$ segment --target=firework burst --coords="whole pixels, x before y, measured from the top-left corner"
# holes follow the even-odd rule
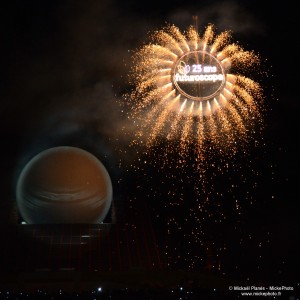
[[[240,45],[231,42],[232,37],[229,30],[216,35],[214,26],[209,24],[201,37],[196,27],[190,26],[186,32],[181,32],[175,25],[169,25],[161,30],[155,31],[150,37],[150,42],[136,51],[133,56],[133,65],[129,77],[134,89],[127,97],[132,105],[130,116],[137,126],[135,142],[146,144],[148,149],[164,141],[169,151],[178,153],[184,158],[192,148],[198,161],[205,160],[207,153],[212,147],[220,152],[233,154],[241,144],[245,144],[253,136],[253,132],[262,129],[262,119],[263,101],[262,90],[259,84],[244,74],[258,71],[260,62],[258,55],[251,51],[245,51]]]
[[[226,225],[227,219],[239,219],[248,206],[256,200],[250,191],[256,189],[259,173],[252,164],[251,150],[253,145],[258,146],[262,140],[263,116],[265,110],[263,92],[259,83],[248,77],[252,74],[258,75],[265,74],[261,69],[259,56],[252,51],[246,51],[237,43],[233,42],[230,30],[216,34],[214,25],[208,25],[202,35],[193,25],[183,32],[173,25],[169,25],[150,34],[150,41],[133,53],[133,62],[129,77],[132,89],[125,97],[130,125],[134,126],[134,135],[131,145],[138,154],[138,160],[129,167],[141,171],[139,177],[145,190],[143,197],[148,197],[152,204],[157,198],[157,204],[153,204],[153,215],[159,219],[160,212],[163,206],[169,213],[163,223],[166,228],[166,236],[175,243],[173,247],[166,246],[166,255],[173,248],[176,254],[178,236],[187,245],[195,244],[195,253],[181,256],[177,254],[169,257],[170,265],[176,266],[183,261],[192,269],[203,264],[203,259],[210,248],[206,233],[212,224]],[[227,247],[222,242],[216,249],[216,262]],[[241,163],[241,158],[245,154],[247,167]],[[124,133],[133,133],[129,125]],[[220,264],[213,267],[221,271]]]

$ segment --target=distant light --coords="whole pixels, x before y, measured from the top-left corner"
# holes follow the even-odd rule
[[[102,287],[98,287],[98,292],[102,292]]]
[[[181,292],[183,289],[183,287],[180,287]]]

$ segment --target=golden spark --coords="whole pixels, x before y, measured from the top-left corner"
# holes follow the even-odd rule
[[[235,153],[240,145],[252,138],[254,131],[262,129],[263,95],[260,84],[247,77],[246,73],[251,73],[259,69],[260,60],[258,55],[251,51],[246,51],[240,45],[231,42],[232,38],[230,31],[225,31],[219,34],[215,34],[215,28],[212,24],[207,26],[202,36],[195,27],[191,26],[183,33],[175,25],[170,25],[154,32],[150,37],[150,42],[133,53],[133,66],[129,75],[130,82],[135,88],[125,97],[131,105],[130,117],[137,126],[135,142],[147,145],[148,149],[163,142],[166,147],[166,151],[179,153],[183,158],[190,154],[192,149],[197,161],[203,161],[212,147],[220,152],[231,155]]]

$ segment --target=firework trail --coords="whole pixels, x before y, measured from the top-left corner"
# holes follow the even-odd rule
[[[187,246],[193,241],[196,251],[182,256],[169,256],[170,265],[176,266],[184,261],[192,270],[202,264],[208,250],[206,230],[213,224],[225,225],[228,219],[239,218],[248,205],[252,205],[254,198],[250,191],[256,189],[258,173],[251,165],[251,158],[247,160],[247,169],[240,162],[241,154],[246,156],[252,145],[257,145],[262,137],[264,106],[264,98],[262,89],[259,83],[248,77],[250,74],[262,75],[259,56],[252,51],[246,51],[238,43],[232,42],[232,36],[229,30],[216,35],[214,25],[208,25],[202,35],[193,25],[183,32],[173,25],[168,25],[162,29],[155,31],[150,37],[150,41],[133,53],[133,62],[129,77],[132,90],[125,97],[130,124],[134,125],[134,135],[131,145],[139,155],[138,161],[130,166],[137,170],[143,170],[142,181],[145,186],[150,186],[151,193],[144,193],[153,204],[153,197],[158,199],[158,209],[153,208],[153,216],[160,215],[161,206],[169,212],[166,221],[166,236],[172,240],[176,251],[178,236]],[[221,257],[226,249],[226,243],[221,242],[214,250],[217,258]],[[156,175],[163,169],[163,175],[158,182]],[[172,247],[166,246],[166,253],[170,252]],[[214,268],[221,269],[220,264]]]
[[[232,38],[230,30],[216,35],[214,26],[209,24],[201,37],[196,27],[190,26],[186,32],[181,32],[175,25],[169,25],[161,30],[155,31],[150,37],[150,43],[143,46],[133,54],[133,66],[129,75],[130,83],[134,86],[133,91],[125,96],[131,106],[129,118],[133,120],[137,127],[134,143],[141,143],[149,149],[153,149],[163,141],[168,153],[179,153],[184,161],[193,148],[193,155],[198,162],[204,162],[212,148],[218,152],[228,155],[234,155],[239,148],[245,146],[249,140],[253,139],[253,133],[262,129],[263,96],[262,89],[258,83],[249,78],[245,74],[259,71],[260,58],[252,51],[246,51],[240,45],[231,42]]]

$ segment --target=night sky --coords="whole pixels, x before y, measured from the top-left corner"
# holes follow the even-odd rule
[[[295,7],[288,1],[279,4],[269,1],[120,1],[35,1],[21,1],[5,2],[1,9],[1,30],[0,130],[1,140],[0,173],[1,183],[0,220],[1,226],[18,222],[14,201],[16,179],[24,164],[34,155],[47,148],[60,145],[70,145],[84,148],[98,157],[106,166],[112,177],[116,200],[120,201],[124,214],[140,199],[145,202],[154,227],[157,233],[169,269],[206,270],[243,282],[288,285],[296,286],[300,277],[299,267],[300,261],[298,174],[299,167],[298,148],[298,89],[297,38],[298,20]],[[265,98],[264,129],[259,146],[249,148],[246,155],[238,152],[225,172],[218,173],[218,164],[225,163],[213,154],[208,163],[207,180],[203,184],[193,166],[193,159],[179,169],[165,163],[157,154],[143,154],[143,149],[129,147],[131,136],[121,129],[130,127],[122,106],[123,94],[131,89],[126,79],[131,63],[131,52],[147,41],[148,33],[170,23],[184,30],[193,23],[193,16],[197,16],[200,30],[210,23],[214,23],[219,33],[227,29],[232,30],[233,37],[247,50],[253,50],[261,56],[267,77],[255,72],[250,76],[262,85]],[[155,153],[164,153],[163,141],[159,149],[155,149]],[[204,210],[196,213],[200,202]],[[170,162],[179,159],[175,155]],[[201,192],[205,185],[206,192]],[[120,212],[120,219],[125,218]]]

